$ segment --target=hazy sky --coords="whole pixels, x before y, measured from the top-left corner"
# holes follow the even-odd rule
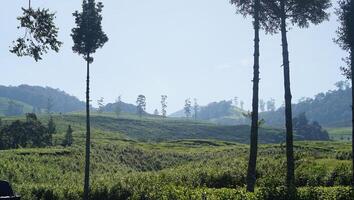
[[[103,13],[103,27],[109,38],[109,42],[95,54],[95,60],[91,69],[91,95],[95,106],[97,98],[104,97],[106,102],[113,102],[120,94],[125,102],[135,103],[136,97],[140,94],[146,95],[148,112],[160,107],[160,94],[168,94],[168,112],[170,113],[183,107],[185,99],[189,97],[198,99],[201,105],[214,101],[229,99],[237,96],[244,101],[249,109],[252,95],[253,33],[250,18],[245,19],[241,16],[235,14],[235,10],[228,0],[102,0],[105,6]],[[85,64],[83,58],[71,52],[72,41],[70,35],[74,22],[72,12],[81,8],[81,0],[32,0],[33,7],[46,7],[57,13],[56,23],[60,28],[60,40],[65,42],[59,54],[51,53],[38,63],[30,58],[18,58],[8,52],[12,41],[24,33],[15,29],[18,24],[16,17],[21,14],[21,6],[27,6],[28,0],[3,0],[0,10],[1,36],[0,47],[1,85],[14,85],[25,84],[47,86],[58,88],[83,100],[85,96]],[[336,17],[333,13],[330,21],[307,29],[293,28],[289,33],[289,41],[293,97],[295,102],[302,97],[311,97],[317,93],[331,89],[334,83],[343,79],[338,68],[342,65],[341,58],[346,54],[332,42],[337,25]],[[261,34],[261,71],[260,94],[262,99],[276,98],[278,106],[283,100],[283,85],[280,35],[267,35]]]

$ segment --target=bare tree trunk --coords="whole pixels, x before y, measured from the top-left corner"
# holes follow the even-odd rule
[[[90,73],[89,68],[90,60],[90,54],[88,54],[87,57],[87,73],[86,92],[86,144],[85,163],[85,170],[84,189],[84,200],[88,200],[89,198],[89,183],[90,177],[89,179],[90,173],[90,106],[89,89]]]
[[[285,100],[285,107],[286,129],[286,146],[287,168],[287,186],[290,192],[294,191],[295,187],[294,159],[293,142],[293,135],[292,112],[292,105],[291,103],[292,99],[290,83],[290,68],[289,57],[287,37],[286,23],[285,4],[285,0],[282,0],[280,5],[281,9],[281,27],[282,43],[282,47],[284,78]]]
[[[354,61],[354,48],[353,46],[350,50],[350,57],[351,73],[352,91],[352,186],[354,189],[354,89],[353,85],[354,85],[353,79]]]
[[[258,111],[259,89],[259,59],[260,55],[259,51],[259,41],[260,43],[259,35],[259,31],[260,27],[259,22],[259,12],[260,0],[255,0],[254,9],[254,28],[255,32],[254,47],[254,65],[253,90],[252,113],[251,138],[250,139],[250,153],[248,166],[247,179],[247,192],[254,192],[255,185],[256,181],[256,165],[257,159],[258,137]]]

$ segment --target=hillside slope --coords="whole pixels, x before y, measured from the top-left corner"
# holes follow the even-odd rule
[[[347,87],[345,88],[340,88],[336,90],[331,90],[325,93],[321,93],[317,94],[314,98],[307,98],[302,100],[298,103],[293,105],[293,117],[295,117],[302,113],[306,113],[306,115],[310,121],[315,121],[319,122],[322,126],[329,127],[339,127],[350,126],[352,117],[351,112],[351,88]],[[264,119],[267,125],[278,127],[282,127],[284,124],[284,107],[282,107],[277,110],[272,112],[265,112],[260,114],[260,117]]]
[[[11,99],[23,102],[34,107],[38,110],[39,109],[46,110],[49,100],[52,105],[52,112],[70,112],[83,110],[85,107],[85,103],[81,101],[77,98],[66,93],[58,89],[54,89],[49,87],[45,87],[24,85],[18,86],[0,86],[0,97]]]
[[[183,120],[163,120],[158,118],[156,119],[148,118],[150,119],[118,118],[120,119],[104,116],[91,116],[91,122],[92,128],[98,131],[113,133],[117,133],[128,139],[131,139],[141,141],[150,141],[154,142],[161,141],[170,141],[191,139],[202,140],[218,140],[245,143],[249,143],[249,139],[250,127],[246,125],[230,126],[223,126],[210,123],[206,123]],[[261,143],[279,143],[284,141],[285,134],[282,129],[266,128],[261,128],[259,137]],[[55,116],[55,120],[60,123],[71,124],[84,128],[85,123],[85,119],[84,115],[63,115],[61,116]],[[295,136],[296,139],[306,140],[306,138]]]

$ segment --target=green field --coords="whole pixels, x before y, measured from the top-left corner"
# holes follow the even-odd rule
[[[331,138],[331,139],[336,140],[350,141],[352,136],[352,128],[350,127],[341,127],[337,128],[327,128],[327,130]]]
[[[258,177],[256,193],[250,194],[245,192],[248,151],[247,139],[249,130],[241,126],[228,127],[218,126],[201,122],[193,122],[173,120],[126,118],[116,119],[107,115],[94,115],[92,119],[93,134],[92,138],[91,199],[99,200],[106,199],[167,199],[199,199],[285,199],[285,191],[283,187],[285,180],[285,146],[280,142],[262,140],[264,144],[260,145],[257,173]],[[21,194],[24,200],[42,199],[49,200],[72,200],[81,199],[83,187],[84,151],[84,116],[79,114],[71,115],[55,115],[53,119],[57,122],[58,132],[54,137],[55,146],[48,148],[6,150],[0,151],[0,179],[9,180],[13,185],[17,193]],[[350,199],[351,166],[350,143],[343,141],[304,141],[295,143],[296,171],[296,183],[299,188],[298,193],[298,199]],[[74,133],[74,146],[67,148],[59,146],[64,136],[65,129],[68,124],[73,125]],[[270,137],[275,138],[281,133],[274,129],[263,129],[264,138]],[[8,123],[17,118],[5,118],[3,122]],[[41,115],[40,119],[44,122],[49,118]]]

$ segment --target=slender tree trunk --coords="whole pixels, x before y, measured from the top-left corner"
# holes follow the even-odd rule
[[[260,27],[259,22],[259,12],[260,0],[255,0],[254,9],[254,28],[255,32],[254,47],[254,66],[253,89],[252,113],[251,135],[250,142],[250,153],[248,166],[247,181],[247,191],[254,192],[255,185],[256,181],[256,165],[257,159],[258,137],[258,111],[259,89],[259,55],[260,57],[259,48],[259,41],[260,43],[259,35],[259,31]]]
[[[354,47],[352,47],[350,51],[350,57],[351,73],[352,91],[352,186],[354,189],[354,84],[353,80],[354,64]]]
[[[294,159],[293,142],[293,135],[292,112],[292,105],[291,103],[292,99],[290,83],[290,68],[289,57],[287,37],[286,22],[285,4],[285,0],[282,0],[280,5],[281,9],[281,27],[282,43],[282,47],[284,78],[285,100],[285,107],[286,129],[286,146],[287,168],[287,186],[290,192],[294,191],[295,187]]]
[[[86,91],[86,144],[85,163],[85,169],[84,188],[84,200],[88,200],[89,198],[89,191],[90,191],[89,187],[89,183],[90,177],[89,179],[90,171],[90,125],[90,105],[89,90],[90,74],[89,67],[90,61],[89,63],[90,55],[89,53],[87,56],[87,72]]]

